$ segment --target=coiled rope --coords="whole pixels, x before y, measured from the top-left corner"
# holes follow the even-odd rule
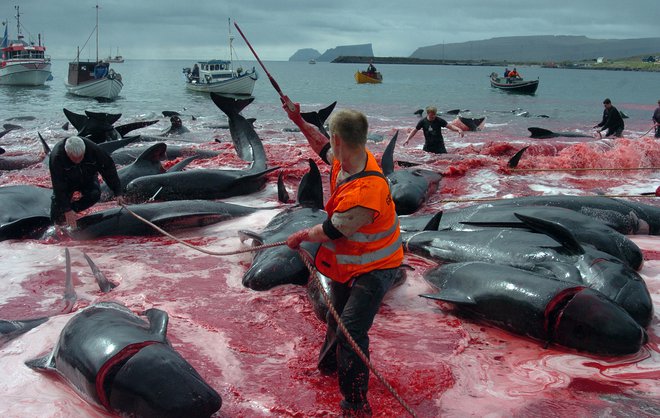
[[[324,288],[318,276],[317,271],[312,262],[312,256],[301,248],[299,248],[298,252],[316,283],[324,300],[330,312],[337,323],[338,327],[347,339],[348,343],[358,356],[385,387],[412,417],[418,417],[412,409],[398,393],[377,370],[352,337],[341,320],[339,314],[334,307],[329,295]],[[167,236],[188,247],[209,255],[220,256],[224,256],[256,251],[286,244],[285,240],[273,243],[256,246],[247,249],[225,252],[215,252],[196,246],[178,238],[166,231],[129,209],[126,205],[121,204],[119,205],[134,217],[150,226],[162,234]]]

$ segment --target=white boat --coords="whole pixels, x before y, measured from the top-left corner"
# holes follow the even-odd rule
[[[255,68],[245,71],[242,67],[234,68],[233,57],[233,39],[230,28],[229,37],[229,42],[230,60],[215,59],[204,61],[199,61],[193,64],[192,69],[188,67],[183,69],[186,86],[189,90],[204,92],[211,92],[224,94],[245,95],[251,95],[253,91],[258,75]]]
[[[26,42],[21,32],[20,17],[19,6],[15,6],[17,23],[17,40],[9,40],[8,33],[8,22],[3,22],[5,26],[4,36],[2,41],[1,48],[2,53],[0,63],[0,85],[33,86],[37,86],[44,85],[46,81],[50,79],[51,75],[51,64],[50,57],[45,55],[46,48],[41,43],[41,34],[37,44]]]
[[[98,13],[99,7],[97,3],[96,8],[96,25],[95,29],[96,35],[96,61],[80,61],[80,51],[77,52],[76,59],[69,63],[68,76],[65,86],[68,93],[79,96],[88,97],[104,100],[114,100],[118,95],[123,87],[122,76],[110,68],[110,63],[98,59]]]

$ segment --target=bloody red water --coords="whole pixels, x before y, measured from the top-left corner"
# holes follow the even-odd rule
[[[119,301],[137,313],[153,307],[167,311],[170,317],[168,336],[172,344],[224,398],[219,417],[324,417],[338,414],[340,397],[335,377],[322,376],[315,367],[325,329],[315,316],[304,287],[289,285],[258,293],[242,286],[241,279],[251,262],[250,253],[219,257],[203,254],[163,236],[147,237],[116,237],[87,241],[0,241],[0,319],[17,319],[48,315],[51,320],[0,348],[0,414],[4,417],[34,416],[104,417],[113,415],[87,402],[59,377],[35,373],[22,363],[51,350],[66,322],[80,309],[103,300]],[[656,313],[648,329],[649,341],[638,354],[617,358],[590,356],[542,343],[462,318],[451,305],[418,297],[435,290],[423,280],[423,273],[434,263],[409,255],[405,262],[413,267],[406,282],[387,295],[371,331],[371,359],[376,369],[419,417],[656,416],[660,408],[660,327],[657,313],[660,308],[660,240],[656,237],[632,237],[644,251],[646,262],[641,272],[653,297]],[[522,146],[530,145],[517,168],[647,167],[660,165],[660,148],[654,139],[603,141],[580,138],[573,140],[530,140],[499,130],[489,131],[488,124],[483,132],[468,133],[460,142],[452,133],[446,134],[450,155],[431,155],[421,151],[421,133],[405,147],[397,146],[395,160],[416,162],[445,176],[420,213],[459,208],[485,199],[548,194],[635,194],[658,188],[657,171],[516,172],[507,168],[507,162]],[[289,194],[294,199],[299,180],[308,168],[307,158],[313,158],[320,166],[326,192],[328,168],[308,149],[299,133],[287,133],[268,126],[260,130],[270,165],[281,167]],[[278,211],[270,209],[239,219],[177,233],[181,237],[214,252],[244,249],[238,238],[239,229],[261,230]],[[188,168],[242,168],[246,166],[234,153],[226,130],[212,135],[222,143],[207,143],[199,146],[223,152],[220,156],[193,162]],[[376,417],[397,417],[409,415],[390,392],[372,375],[368,395]],[[0,184],[30,184],[48,187],[50,182],[46,169],[40,165],[1,175]],[[63,314],[64,248],[71,249],[77,301],[73,314]],[[236,203],[269,206],[276,204],[276,170],[261,193],[230,199]],[[81,253],[86,252],[117,287],[106,295],[100,292]],[[386,140],[368,145],[379,159],[391,135],[407,121],[374,122]],[[110,202],[95,206],[91,211],[115,206]],[[654,198],[635,198],[656,205]]]

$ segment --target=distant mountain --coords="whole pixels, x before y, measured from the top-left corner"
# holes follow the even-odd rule
[[[321,53],[315,49],[309,48],[300,49],[293,54],[289,59],[289,61],[308,61],[312,59],[317,60],[321,55]]]
[[[487,40],[465,42],[461,43],[439,44],[417,48],[410,56],[412,58],[454,60],[523,61],[535,61],[539,62],[550,61],[560,62],[596,59],[598,57],[613,59],[642,55],[651,55],[660,53],[660,38],[620,39],[593,39],[582,36],[549,36],[524,36],[491,38]]]
[[[339,46],[327,50],[322,54],[315,56],[310,56],[307,58],[299,58],[306,54],[306,51],[313,51],[319,53],[313,49],[300,49],[289,58],[289,61],[307,61],[313,58],[317,61],[322,62],[330,62],[340,56],[360,56],[373,57],[372,43],[367,44]]]

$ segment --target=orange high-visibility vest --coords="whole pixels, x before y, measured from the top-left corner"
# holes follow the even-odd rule
[[[340,163],[334,159],[330,181],[331,195],[325,207],[329,220],[335,212],[344,212],[354,207],[359,206],[374,210],[376,214],[373,222],[362,227],[350,237],[343,237],[321,244],[315,259],[315,264],[318,271],[335,281],[344,283],[356,276],[378,269],[386,269],[399,267],[403,259],[403,250],[400,236],[399,223],[394,204],[390,192],[389,183],[372,154],[367,150],[367,163],[364,171],[351,176],[337,184],[337,178],[341,168]]]

